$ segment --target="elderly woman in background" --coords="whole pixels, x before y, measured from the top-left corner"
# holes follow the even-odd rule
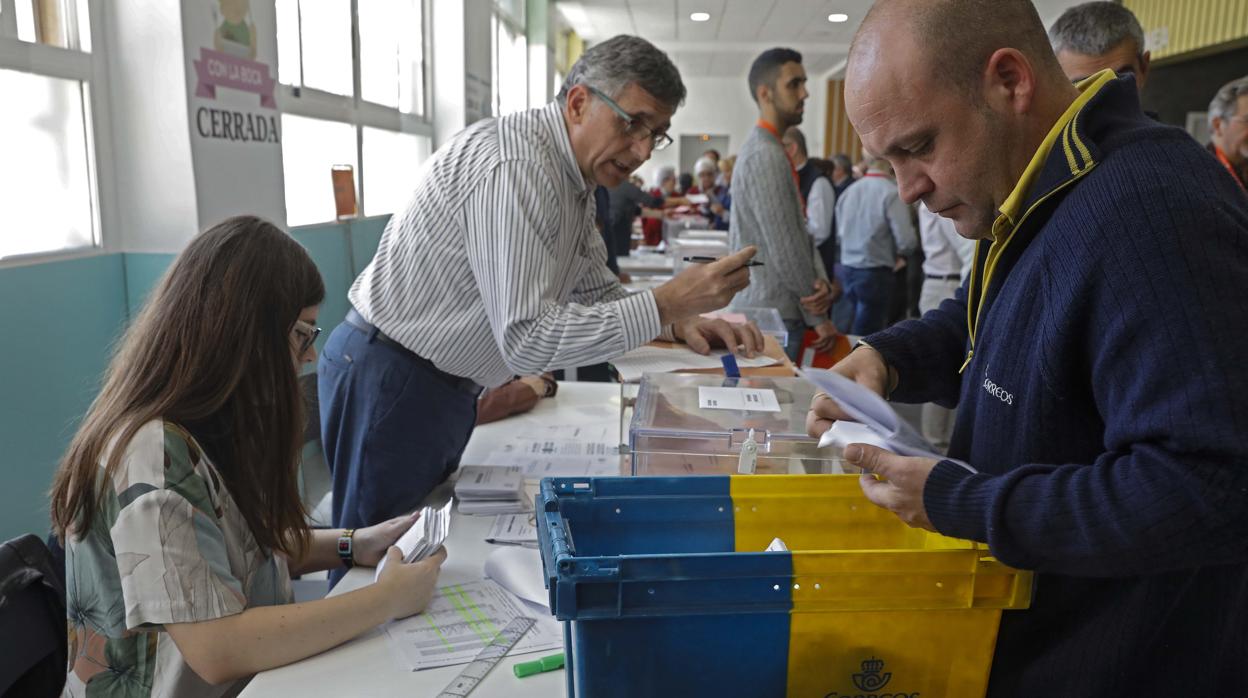
[[[685,199],[677,193],[677,177],[675,168],[671,166],[661,166],[657,171],[655,178],[655,186],[650,193],[653,197],[662,197],[663,201],[662,208],[669,208],[686,203]],[[657,246],[663,241],[662,223],[663,213],[661,209],[651,209],[643,208],[642,215],[642,228],[645,246]]]
[[[698,184],[687,193],[694,196],[699,194],[707,196],[707,201],[699,205],[699,213],[709,221],[711,229],[720,230],[728,230],[729,206],[724,202],[728,194],[728,186],[718,185],[716,181],[720,175],[720,169],[717,163],[709,157],[704,156],[695,163],[694,169]]]

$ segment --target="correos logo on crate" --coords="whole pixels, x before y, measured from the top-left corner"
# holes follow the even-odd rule
[[[824,698],[921,698],[921,692],[908,692],[895,690],[882,693],[877,692],[886,688],[892,678],[892,672],[884,672],[885,662],[877,658],[873,657],[861,662],[861,671],[851,675],[853,684],[859,692],[846,692],[832,691],[826,694]]]

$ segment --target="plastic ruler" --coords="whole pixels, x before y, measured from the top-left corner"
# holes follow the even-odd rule
[[[536,623],[535,619],[523,616],[518,616],[511,621],[493,638],[443,691],[436,698],[457,698],[468,696],[486,676]]]

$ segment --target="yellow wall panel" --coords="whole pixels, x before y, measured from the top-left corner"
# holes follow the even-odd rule
[[[1146,33],[1154,41],[1161,39],[1163,45],[1153,50],[1153,59],[1163,59],[1248,38],[1248,0],[1124,0],[1123,4],[1135,13]]]

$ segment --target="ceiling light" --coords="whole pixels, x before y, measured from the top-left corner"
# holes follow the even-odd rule
[[[710,20],[710,14],[705,12],[695,12],[690,15],[690,19],[695,22],[705,22]]]
[[[849,17],[847,14],[841,13],[834,13],[828,15],[828,21],[834,23],[840,23],[848,21]]]

